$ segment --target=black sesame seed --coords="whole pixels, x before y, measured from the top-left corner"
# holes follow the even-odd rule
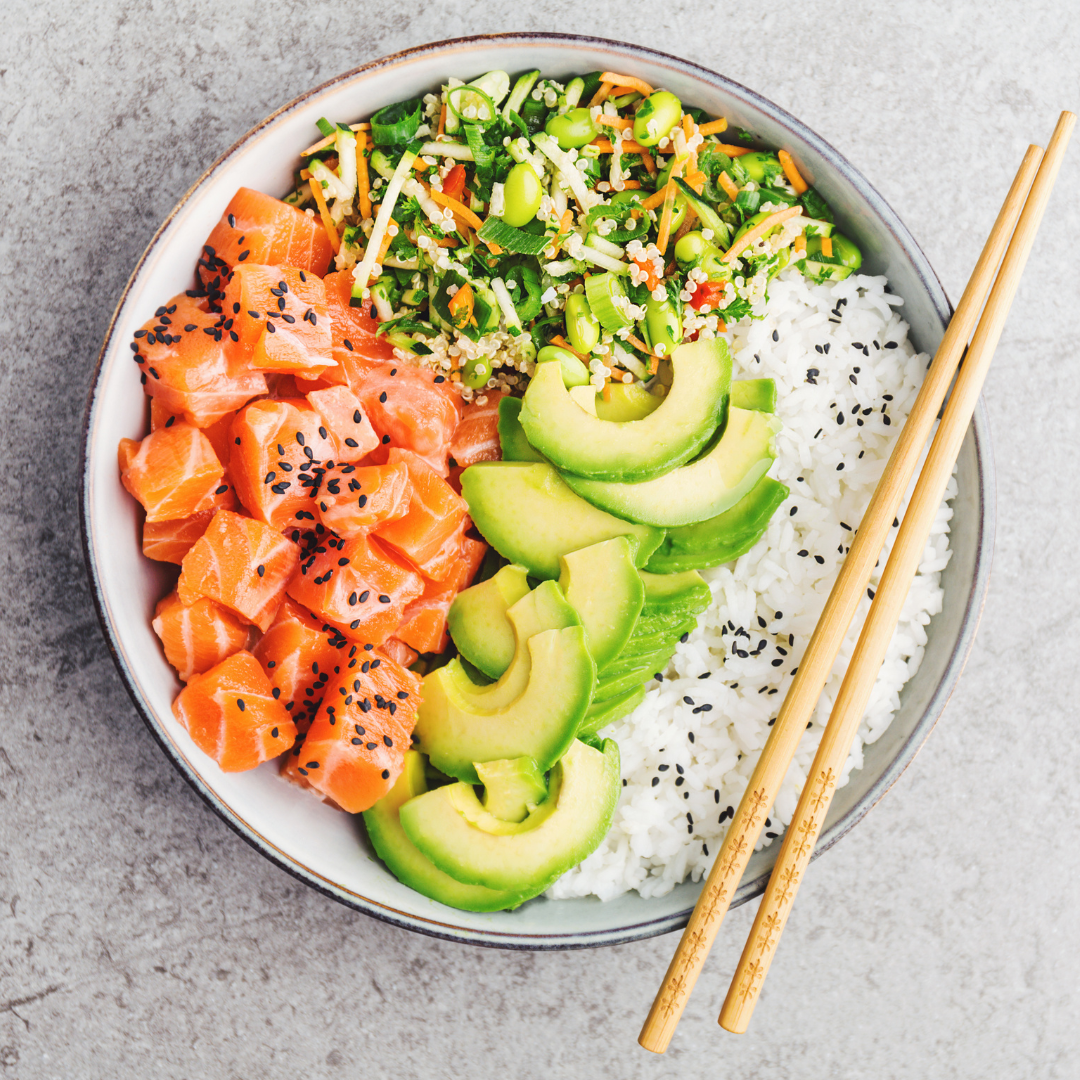
[[[651,783],[651,787],[655,787],[659,785],[660,781],[659,777],[653,777]]]
[[[237,706],[240,711],[246,711],[246,706],[244,701],[241,697],[236,699]]]

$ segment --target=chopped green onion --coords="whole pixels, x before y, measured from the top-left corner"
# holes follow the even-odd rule
[[[337,129],[336,126],[323,116],[316,121],[316,125],[323,136],[328,137],[334,135]]]
[[[497,114],[496,108],[490,96],[483,90],[474,85],[464,85],[451,88],[446,95],[446,102],[449,110],[461,121],[467,124],[478,123],[489,123]],[[464,105],[464,109],[473,108],[475,115],[469,117],[455,104],[454,96],[467,95]],[[480,115],[480,106],[485,106],[487,110],[487,115]],[[472,98],[478,99],[474,105]]]
[[[449,141],[443,142],[432,141],[423,143],[418,153],[426,156],[449,157],[456,160],[473,161],[473,152],[469,146],[461,143]]]
[[[386,106],[371,116],[371,131],[373,144],[383,146],[394,146],[407,144],[413,139],[420,125],[423,106],[422,99],[417,98],[406,101],[399,102]]]

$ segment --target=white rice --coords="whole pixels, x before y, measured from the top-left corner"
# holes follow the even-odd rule
[[[554,885],[546,895],[555,898],[595,895],[606,901],[634,888],[644,897],[664,895],[688,877],[698,881],[712,863],[835,578],[837,570],[919,389],[929,358],[914,351],[884,277],[853,276],[844,282],[814,285],[792,270],[772,282],[767,318],[735,324],[730,334],[736,378],[775,378],[783,430],[776,439],[777,459],[769,473],[791,489],[758,545],[734,563],[703,572],[714,600],[687,641],[679,646],[662,682],[654,682],[636,711],[601,732],[619,743],[625,787],[610,831],[598,850]],[[942,608],[940,576],[950,557],[948,534],[955,478],[949,487],[839,785],[863,764],[863,747],[881,737],[898,709],[900,690],[921,664],[929,619]],[[870,604],[865,596],[758,845],[771,844],[789,821]],[[817,369],[816,384],[808,382],[808,369]],[[872,581],[875,589],[884,557]]]

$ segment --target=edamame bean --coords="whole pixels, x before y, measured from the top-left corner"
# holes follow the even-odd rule
[[[833,257],[839,260],[841,265],[857,271],[862,265],[862,258],[861,251],[855,243],[842,234],[834,232],[831,237],[833,245]]]
[[[593,122],[588,108],[579,107],[562,114],[557,114],[550,117],[545,126],[545,132],[555,138],[562,150],[582,147],[593,141],[599,133]]]
[[[573,348],[582,353],[589,353],[599,340],[600,334],[599,322],[593,314],[586,297],[581,293],[573,293],[566,298],[565,309],[566,337]]]
[[[695,266],[701,268],[707,275],[709,280],[728,279],[732,273],[730,266],[722,261],[722,252],[702,235],[700,231],[695,230],[686,234],[675,244],[675,257],[681,269],[685,270]]]
[[[783,173],[783,169],[776,155],[761,150],[738,156],[737,160],[752,181],[759,184],[765,181]]]
[[[492,375],[492,365],[489,359],[480,357],[466,361],[462,371],[462,382],[467,386],[473,389],[479,389],[485,386]]]
[[[540,206],[543,194],[543,188],[540,180],[531,164],[521,163],[511,167],[504,184],[504,210],[501,219],[508,224],[517,227],[522,227],[534,219]]]
[[[572,353],[556,346],[545,346],[538,351],[536,358],[537,363],[553,362],[558,361],[561,365],[564,385],[568,388],[576,386],[587,385],[590,381],[590,373],[583,363]]]
[[[665,137],[680,120],[682,115],[682,106],[680,100],[673,94],[667,91],[659,91],[652,94],[641,106],[636,115],[633,128],[634,140],[645,146],[655,146]]]
[[[680,315],[676,307],[669,297],[656,301],[651,295],[646,303],[645,327],[647,338],[654,352],[658,355],[670,357],[682,339],[682,327]]]

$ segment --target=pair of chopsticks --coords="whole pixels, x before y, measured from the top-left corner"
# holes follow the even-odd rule
[[[1057,175],[1077,116],[1062,112],[1045,154],[1038,145],[1029,147],[872,498],[743,797],[639,1036],[642,1047],[661,1054],[666,1050],[827,679],[953,379],[964,360],[911,499],[793,817],[787,829],[771,876],[718,1021],[729,1032],[745,1032],[816,842],[945,491]]]

